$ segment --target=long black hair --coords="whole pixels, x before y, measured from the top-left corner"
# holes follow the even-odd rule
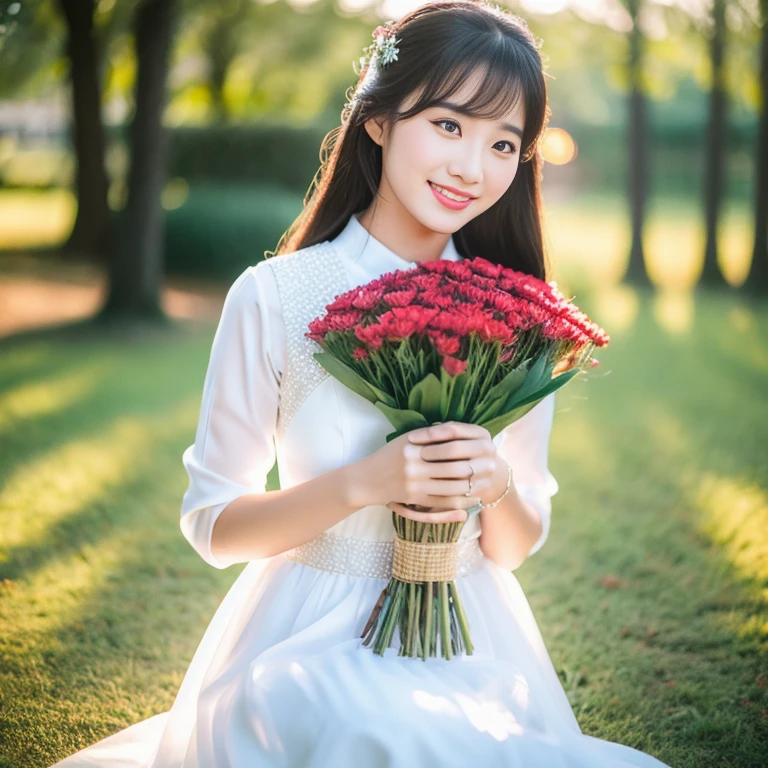
[[[463,107],[473,117],[497,119],[507,114],[522,97],[525,119],[518,169],[512,183],[497,202],[453,234],[457,249],[463,257],[480,257],[547,280],[547,269],[542,232],[541,172],[543,161],[539,145],[550,115],[544,69],[538,42],[523,19],[483,0],[440,0],[417,7],[390,27],[399,41],[397,60],[380,69],[364,83],[370,60],[359,70],[358,84],[346,92],[349,99],[341,115],[341,124],[325,136],[320,149],[321,164],[305,196],[303,210],[278,242],[274,257],[336,237],[346,225],[351,215],[366,209],[374,202],[382,174],[382,149],[365,131],[365,121],[374,117],[389,127],[451,97],[474,71],[483,72],[482,86]],[[399,107],[414,92],[419,98],[409,110],[400,112]]]

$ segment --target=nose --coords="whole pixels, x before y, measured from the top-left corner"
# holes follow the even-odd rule
[[[473,184],[481,182],[483,178],[482,153],[482,148],[479,144],[475,145],[471,142],[465,141],[462,148],[457,150],[453,160],[448,166],[448,170],[451,175],[461,178],[464,184]]]

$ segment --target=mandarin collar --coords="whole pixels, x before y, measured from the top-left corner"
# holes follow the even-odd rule
[[[361,264],[370,264],[375,271],[381,271],[382,265],[385,270],[405,269],[412,268],[416,262],[406,260],[390,249],[368,232],[358,219],[358,214],[353,213],[344,229],[331,241],[334,247],[341,249],[351,256],[352,260]],[[439,258],[458,262],[464,258],[457,251],[452,235],[448,240]]]

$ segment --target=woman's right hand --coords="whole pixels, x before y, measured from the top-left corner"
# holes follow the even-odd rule
[[[394,502],[424,507],[420,511],[428,513],[430,521],[436,523],[463,522],[467,519],[467,509],[478,503],[480,497],[464,496],[468,484],[466,479],[456,480],[457,471],[456,462],[430,462],[421,458],[422,445],[410,443],[407,432],[355,464],[355,494],[360,507]],[[466,460],[459,469],[459,474],[465,470]],[[453,475],[454,479],[438,476],[441,474]]]

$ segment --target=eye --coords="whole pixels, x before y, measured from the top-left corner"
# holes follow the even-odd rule
[[[452,120],[445,119],[441,120],[433,121],[434,124],[449,124],[454,126],[458,128],[458,123]],[[453,132],[449,131],[447,132],[451,133]]]
[[[516,146],[512,143],[509,141],[505,140],[497,143],[501,144],[505,144],[509,145],[510,149],[511,150],[507,153],[504,154],[514,154],[517,150]]]
[[[442,120],[433,121],[433,124],[439,125],[444,124],[450,125],[454,126],[460,130],[460,126],[455,121],[448,119],[440,119]],[[507,144],[510,148],[509,152],[503,152],[503,154],[514,154],[517,150],[516,146],[512,142],[505,140],[496,143],[498,144]],[[452,131],[446,131],[452,135],[456,132]]]

